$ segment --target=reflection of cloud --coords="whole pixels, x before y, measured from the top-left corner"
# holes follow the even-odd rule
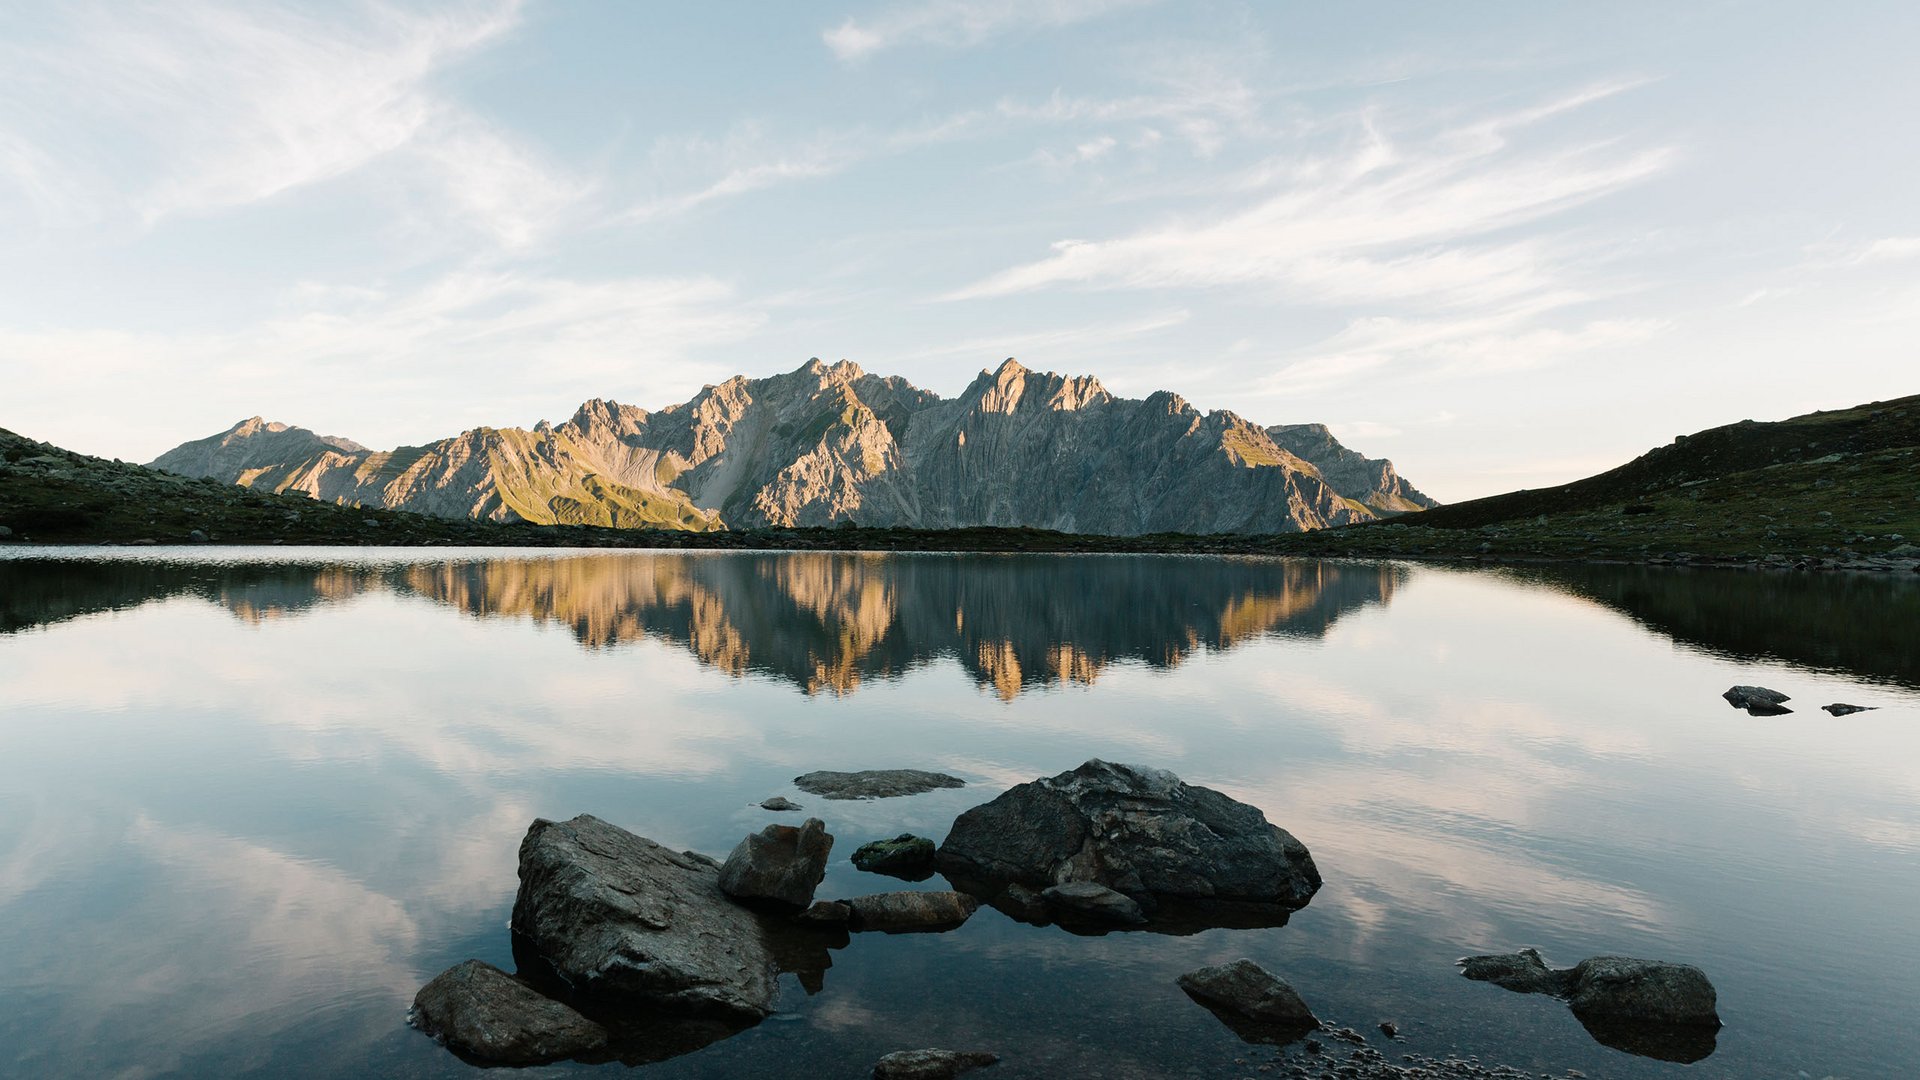
[[[41,1055],[58,1054],[47,1074],[141,1077],[195,1071],[197,1055],[211,1054],[230,1065],[233,1042],[241,1034],[258,1045],[309,1028],[315,1014],[338,1010],[343,1002],[381,1001],[378,1010],[356,1017],[363,1036],[390,1025],[418,985],[411,961],[421,935],[402,904],[330,866],[215,832],[171,827],[139,814],[124,833],[124,846],[105,842],[87,849],[83,862],[68,848],[68,873],[110,874],[109,891],[120,904],[110,925],[40,906],[16,921],[9,966],[29,982],[57,989],[48,1043],[16,1060],[31,1070]],[[133,895],[123,894],[128,871],[135,873]]]

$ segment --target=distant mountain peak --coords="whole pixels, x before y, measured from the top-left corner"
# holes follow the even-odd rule
[[[817,525],[852,520],[864,525],[939,528],[974,525],[1032,526],[1093,533],[1294,531],[1365,520],[1425,501],[1383,463],[1358,457],[1314,424],[1263,429],[1224,409],[1203,416],[1181,396],[1162,390],[1143,400],[1117,399],[1095,377],[1032,371],[1012,357],[978,375],[958,397],[947,400],[896,377],[874,377],[847,359],[828,364],[815,357],[787,373],[758,378],[736,376],[653,412],[598,397],[582,403],[567,423],[523,429],[478,428],[423,446],[385,453],[255,417],[217,436],[184,444],[154,462],[161,469],[281,490],[298,489],[319,499],[501,521],[693,528]],[[1293,444],[1283,444],[1274,432],[1292,432]]]

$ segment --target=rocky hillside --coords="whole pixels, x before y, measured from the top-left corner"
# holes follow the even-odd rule
[[[1294,532],[1359,522],[1435,504],[1399,478],[1390,464],[1349,452],[1317,424],[1265,429],[1225,410],[1204,414],[1174,394],[1161,392],[1142,400],[1116,398],[1094,380],[1031,371],[1010,359],[949,400],[895,378],[873,377],[847,361],[827,366],[816,359],[790,373],[762,379],[737,377],[656,412],[600,400],[589,401],[564,423],[524,429],[480,428],[424,446],[379,451],[257,418],[163,454],[153,467],[278,492],[302,492],[324,502],[405,510],[446,518],[695,530],[805,527],[850,522],[881,528],[1032,527],[1087,534]]]
[[[1441,505],[1413,487],[1398,475],[1391,461],[1384,459],[1371,459],[1342,445],[1323,424],[1269,426],[1265,431],[1279,447],[1313,464],[1325,479],[1339,490],[1361,501],[1382,515],[1413,512]]]

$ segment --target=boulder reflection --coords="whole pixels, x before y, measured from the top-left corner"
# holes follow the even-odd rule
[[[688,554],[635,553],[551,558],[462,559],[388,565],[46,561],[0,563],[0,630],[12,631],[179,596],[198,596],[253,624],[375,591],[429,599],[477,618],[523,619],[563,627],[586,649],[605,649],[653,638],[686,649],[707,666],[734,676],[770,675],[810,693],[852,693],[866,680],[892,678],[936,660],[954,659],[981,685],[1010,701],[1024,691],[1067,683],[1091,684],[1116,662],[1172,668],[1198,652],[1228,650],[1266,635],[1318,638],[1339,618],[1366,605],[1388,602],[1407,577],[1405,568],[1302,561],[1167,557],[913,556],[868,553]]]

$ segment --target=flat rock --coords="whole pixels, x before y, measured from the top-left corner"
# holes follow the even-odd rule
[[[1104,923],[1136,925],[1147,921],[1138,903],[1124,894],[1091,881],[1076,881],[1046,888],[1040,895],[1048,903],[1055,914],[1067,918],[1078,918]]]
[[[1189,785],[1167,771],[1092,760],[1069,772],[1015,786],[992,801],[962,813],[936,854],[938,869],[958,886],[983,897],[1000,898],[1013,883],[1038,891],[1072,882],[1091,882],[1133,898],[1155,929],[1277,925],[1309,901],[1322,882],[1306,847],[1285,831],[1269,823],[1260,810],[1207,788]]]
[[[909,834],[902,834],[891,839],[871,842],[860,846],[850,857],[856,867],[864,871],[888,875],[910,881],[920,881],[931,877],[934,871],[935,844],[929,839]]]
[[[1567,1004],[1582,1019],[1719,1028],[1716,992],[1702,970],[1690,965],[1605,956],[1586,959],[1574,967]]]
[[[719,870],[711,859],[680,853],[586,814],[564,822],[535,820],[522,842],[519,855],[520,886],[512,916],[512,927],[564,981],[583,993],[629,998],[670,1009],[759,1020],[771,1012],[776,989],[775,962],[761,926],[751,911],[729,900],[719,887]]]
[[[418,992],[408,1017],[409,1023],[465,1057],[491,1063],[524,1066],[551,1062],[598,1050],[608,1044],[608,1031],[564,1003],[546,997],[500,969],[479,960],[467,960],[438,975]]]
[[[803,909],[813,900],[814,891],[824,877],[833,842],[820,818],[807,818],[801,826],[771,825],[742,839],[719,870],[719,888],[733,898],[745,901],[765,901]]]
[[[1320,1024],[1304,1001],[1290,985],[1249,959],[1243,958],[1224,965],[1205,967],[1178,977],[1177,983],[1187,994],[1213,1012],[1249,1042],[1285,1042],[1300,1037]]]
[[[1793,711],[1782,704],[1791,699],[1788,695],[1763,687],[1756,686],[1736,685],[1724,692],[1722,696],[1734,708],[1746,709],[1750,715],[1762,716],[1787,714]]]
[[[1866,711],[1871,711],[1877,708],[1841,703],[1834,703],[1822,706],[1823,710],[1836,717]]]
[[[889,769],[852,772],[816,771],[795,778],[794,783],[800,790],[832,800],[860,800],[907,796],[938,789],[964,787],[966,781],[948,774],[912,769]]]
[[[957,1051],[941,1049],[922,1049],[896,1052],[885,1055],[877,1062],[873,1071],[874,1080],[949,1080],[969,1071],[991,1065],[999,1061],[996,1054],[978,1051]]]
[[[979,906],[979,901],[970,895],[953,891],[897,891],[859,897],[846,901],[851,910],[850,928],[857,931],[877,931],[891,933],[914,932],[937,932],[953,929],[964,923]]]
[[[778,812],[798,811],[803,807],[781,796],[775,796],[762,801],[759,805],[762,809]]]

